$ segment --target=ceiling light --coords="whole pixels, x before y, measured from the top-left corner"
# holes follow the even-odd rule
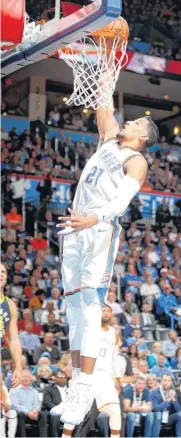
[[[151,111],[147,110],[146,112],[145,110],[145,115],[148,116],[152,115],[151,114]]]
[[[174,135],[175,135],[179,134],[180,128],[177,126],[175,126],[173,130]]]
[[[168,95],[164,95],[164,99],[167,100],[169,99],[169,96]]]
[[[84,108],[86,109],[83,109],[83,113],[88,113],[88,109]]]
[[[179,107],[175,105],[175,106],[172,107],[172,110],[173,112],[177,112],[181,109]]]
[[[67,97],[63,97],[62,100],[63,102],[67,102],[68,98]]]

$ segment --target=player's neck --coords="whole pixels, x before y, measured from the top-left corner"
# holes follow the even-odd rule
[[[134,140],[124,139],[124,140],[120,142],[120,146],[121,148],[126,146],[139,151],[141,149],[137,141],[138,140]]]
[[[104,331],[108,331],[109,329],[109,324],[107,323],[102,323],[102,326],[101,326]]]

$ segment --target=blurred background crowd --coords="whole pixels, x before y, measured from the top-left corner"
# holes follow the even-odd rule
[[[12,389],[12,375],[14,367],[8,347],[8,340],[5,335],[1,353],[2,371],[0,380],[3,408],[0,423],[3,438],[7,430],[9,438],[30,436],[51,437],[61,436],[62,428],[59,417],[50,417],[49,410],[64,400],[72,369],[68,338],[68,328],[61,274],[62,244],[57,235],[56,226],[59,214],[64,215],[72,200],[83,168],[96,149],[98,142],[98,133],[95,111],[80,108],[67,109],[66,102],[69,94],[64,83],[61,97],[56,83],[44,84],[45,103],[42,112],[46,117],[30,118],[30,123],[24,127],[22,115],[28,118],[29,78],[20,77],[20,81],[13,78],[3,82],[3,95],[1,107],[2,120],[8,119],[1,129],[1,170],[2,174],[1,237],[1,261],[7,267],[8,277],[5,294],[16,303],[18,311],[18,328],[23,351],[22,386]],[[122,427],[121,436],[142,436],[181,436],[181,170],[181,130],[177,125],[173,130],[168,119],[174,119],[173,124],[180,124],[179,107],[174,105],[170,89],[170,97],[166,95],[163,101],[156,102],[155,107],[168,111],[167,102],[170,98],[169,116],[165,115],[159,143],[143,151],[149,166],[149,170],[142,197],[136,197],[124,217],[120,219],[122,229],[113,278],[108,294],[108,303],[112,310],[111,325],[115,328],[117,343],[116,348],[121,377],[118,389],[122,416]],[[128,20],[130,28],[130,41],[149,43],[148,54],[181,61],[180,41],[181,37],[181,1],[123,0],[123,16]],[[99,416],[94,404],[88,419],[74,432],[74,436],[108,436],[108,418]],[[54,13],[54,0],[36,2],[27,0],[27,12],[31,20],[50,20]],[[138,415],[133,407],[136,398],[142,407],[144,415]],[[124,123],[122,112],[116,109],[115,116],[120,126]],[[35,98],[43,94],[39,85],[38,91],[34,91]],[[67,198],[62,207],[57,198]],[[29,188],[34,190],[32,194],[25,198]],[[148,108],[144,100],[145,106],[142,117]],[[171,113],[173,106],[178,114]],[[150,105],[151,95],[146,95]],[[89,2],[73,1],[80,4]],[[137,75],[132,74],[132,82]],[[37,80],[36,74],[31,83]],[[136,96],[132,96],[132,104]],[[146,207],[149,214],[144,213]],[[66,192],[68,186],[71,192]],[[156,429],[151,429],[154,423]]]

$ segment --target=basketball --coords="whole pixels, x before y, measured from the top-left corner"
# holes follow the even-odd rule
[[[128,24],[124,18],[120,16],[112,22],[103,28],[96,31],[92,34],[93,38],[95,42],[99,47],[100,43],[100,40],[102,36],[105,38],[107,51],[112,49],[113,42],[116,36],[119,36],[119,39],[117,49],[121,49],[123,40],[124,41],[128,42],[129,32],[129,28]]]

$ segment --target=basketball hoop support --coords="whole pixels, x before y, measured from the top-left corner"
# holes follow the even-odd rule
[[[3,77],[25,66],[29,65],[46,58],[54,52],[62,47],[67,45],[74,41],[80,40],[83,37],[92,33],[108,24],[120,15],[122,10],[122,0],[95,0],[95,1],[72,14],[66,17],[54,22],[51,27],[51,21],[41,26],[41,31],[36,33],[26,41],[19,44],[13,49],[11,49],[2,53],[1,62],[1,76]]]

